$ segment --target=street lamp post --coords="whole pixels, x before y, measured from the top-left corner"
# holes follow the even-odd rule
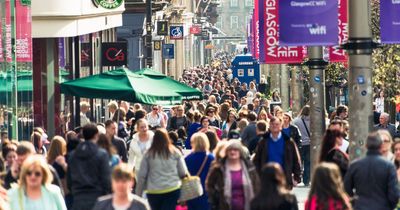
[[[349,26],[349,40],[344,46],[349,55],[349,91],[350,95],[349,108],[349,118],[350,130],[349,134],[350,144],[350,158],[355,159],[361,156],[365,153],[365,141],[372,128],[373,117],[372,112],[372,51],[376,46],[372,39],[370,8],[370,0],[353,0],[348,1]]]
[[[323,137],[325,130],[326,125],[325,124],[325,75],[324,70],[327,62],[323,60],[323,48],[320,46],[314,46],[308,48],[309,59],[306,64],[309,68],[310,72],[310,138],[311,142],[310,144],[311,166],[311,172],[314,169],[318,161],[318,157],[321,141]]]

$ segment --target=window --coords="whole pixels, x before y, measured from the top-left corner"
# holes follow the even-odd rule
[[[224,28],[223,27],[223,19],[221,15],[220,17],[219,15],[218,20],[216,24],[216,27],[220,29]]]
[[[231,20],[230,27],[232,29],[237,29],[238,27],[238,16],[231,16]]]
[[[248,7],[253,7],[253,0],[245,0],[245,6]]]
[[[238,7],[239,5],[239,0],[230,0],[230,6],[233,7]]]

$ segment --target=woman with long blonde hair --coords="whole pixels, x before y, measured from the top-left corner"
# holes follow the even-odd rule
[[[53,176],[46,161],[42,156],[38,155],[32,155],[23,162],[21,170],[19,179],[18,186],[14,187],[8,191],[8,195],[10,203],[10,209],[21,210],[29,210],[33,209],[48,210],[66,210],[66,206],[59,187],[51,184]]]

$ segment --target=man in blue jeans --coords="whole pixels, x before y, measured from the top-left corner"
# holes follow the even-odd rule
[[[305,186],[309,186],[310,178],[310,125],[310,107],[311,106],[307,105],[302,108],[302,109],[299,116],[293,121],[293,124],[297,126],[301,134],[301,147],[299,148],[303,169],[303,182]]]

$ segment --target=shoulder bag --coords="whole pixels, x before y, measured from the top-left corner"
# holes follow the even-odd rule
[[[199,197],[204,194],[203,193],[203,189],[201,183],[200,175],[208,159],[208,155],[207,153],[205,157],[201,166],[199,170],[195,176],[191,176],[188,173],[186,177],[182,179],[181,192],[179,200],[179,202],[182,202],[190,200]]]

